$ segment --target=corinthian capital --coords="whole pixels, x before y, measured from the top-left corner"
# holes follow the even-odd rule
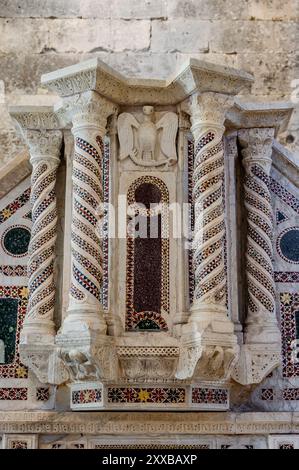
[[[60,114],[65,114],[69,120],[73,122],[73,131],[82,128],[92,128],[96,127],[103,135],[106,132],[107,118],[117,110],[117,106],[95,92],[91,91],[87,91],[87,92],[75,95],[64,99],[64,105],[62,110],[60,110]]]
[[[26,130],[22,132],[29,147],[30,155],[30,161],[32,164],[38,161],[46,160],[48,162],[52,161],[58,163],[60,159],[60,152],[62,141],[62,132],[58,130]]]
[[[191,97],[190,108],[192,127],[192,132],[195,133],[197,129],[205,125],[210,126],[223,128],[224,123],[227,110],[233,106],[234,102],[234,97],[219,93],[207,92],[198,95],[194,95]]]
[[[271,168],[272,160],[272,149],[274,134],[274,128],[253,128],[249,129],[244,129],[239,131],[238,134],[239,141],[242,147],[243,165],[248,173],[254,165],[258,164],[263,167],[267,174],[269,174]]]

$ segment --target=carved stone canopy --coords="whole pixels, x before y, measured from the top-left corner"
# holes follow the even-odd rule
[[[164,80],[126,78],[98,59],[94,59],[71,66],[43,75],[40,82],[60,96],[64,97],[91,90],[96,91],[102,96],[113,102],[123,105],[175,105],[197,92],[201,93],[210,91],[235,95],[242,90],[248,90],[254,80],[252,75],[246,72],[194,59],[190,59],[175,75],[168,79]]]
[[[275,102],[263,103],[245,102],[238,98],[236,98],[234,106],[227,113],[225,125],[227,129],[261,128],[275,128],[275,136],[280,132],[284,132],[287,128],[293,111],[294,105],[289,102]]]

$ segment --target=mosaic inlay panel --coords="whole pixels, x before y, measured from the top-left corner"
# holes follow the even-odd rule
[[[188,164],[187,168],[188,176],[188,198],[189,210],[188,217],[189,241],[191,242],[194,229],[194,217],[193,192],[193,181],[194,159],[194,140],[190,135],[187,140],[187,160]],[[189,285],[189,299],[190,305],[193,301],[194,291],[194,286],[195,278],[194,280],[193,259],[193,250],[191,247],[188,251],[188,263]]]
[[[28,447],[28,443],[25,441],[11,441],[11,447],[9,448],[14,449],[27,449]]]
[[[0,388],[0,400],[18,401],[22,401],[27,400],[28,396],[27,395],[28,391],[27,388],[21,387],[17,387],[15,388]]]
[[[294,264],[299,264],[299,227],[291,227],[293,228],[288,228],[281,233],[278,238],[276,246],[279,254],[283,259],[289,263]]]
[[[276,221],[277,225],[281,224],[283,222],[287,221],[289,219],[288,216],[285,215],[282,211],[278,210],[276,212]]]
[[[185,403],[186,399],[186,393],[184,388],[152,388],[118,387],[113,388],[108,388],[108,403],[118,403],[135,404],[139,403],[156,404],[178,404]]]
[[[6,287],[4,286],[0,286],[0,300],[5,308],[0,314],[6,326],[0,326],[1,334],[5,333],[4,345],[6,341],[10,345],[8,349],[11,353],[6,357],[12,362],[5,364],[0,364],[0,378],[28,378],[28,373],[27,368],[20,363],[18,348],[20,337],[20,332],[22,327],[26,312],[28,300],[28,291],[27,287],[11,286]],[[8,312],[11,321],[5,320],[7,304],[5,304],[8,300],[10,304]],[[12,315],[16,315],[16,323],[14,327],[13,322]],[[14,338],[15,344],[13,347],[12,342]],[[15,313],[11,312],[14,308]]]
[[[16,226],[11,226],[6,230],[2,236],[1,240],[1,244],[4,251],[7,254],[14,257],[22,257],[27,255],[30,238],[31,234],[29,229],[25,226],[15,225]]]
[[[5,207],[4,209],[0,210],[0,224],[9,219],[16,211],[22,207],[29,201],[31,188],[28,188],[19,196],[12,202]]]
[[[273,388],[268,388],[266,389],[262,389],[261,392],[261,400],[266,401],[273,401],[274,399],[274,392]]]
[[[274,275],[275,282],[286,283],[295,283],[299,282],[299,272],[275,272]]]
[[[283,390],[283,400],[290,401],[298,401],[299,399],[299,388],[288,388]]]
[[[0,274],[1,274],[8,277],[27,277],[27,266],[19,265],[4,265],[0,266]]]
[[[102,168],[103,182],[103,197],[105,209],[102,231],[103,229],[102,249],[103,247],[103,273],[102,290],[101,294],[102,298],[102,304],[105,310],[108,311],[109,280],[109,215],[110,187],[110,142],[107,137],[104,142],[104,148]]]
[[[294,449],[294,445],[289,443],[285,443],[287,444],[280,444],[279,447],[280,450],[290,450]]]
[[[219,389],[203,388],[193,387],[192,390],[192,403],[201,404],[215,404],[224,405],[228,404],[228,389]]]
[[[48,401],[50,397],[50,388],[48,387],[40,387],[36,389],[36,400],[39,401]]]
[[[280,294],[280,306],[281,322],[282,344],[283,368],[283,377],[295,377],[299,376],[299,367],[297,345],[297,341],[298,329],[296,325],[296,315],[299,311],[299,293],[291,293],[288,292]]]
[[[81,390],[76,390],[72,391],[72,404],[74,405],[98,403],[101,403],[102,399],[102,390],[100,389],[85,389]]]
[[[162,311],[169,315],[169,248],[168,225],[168,215],[163,207],[168,209],[169,197],[168,189],[163,181],[158,178],[150,176],[142,176],[133,182],[128,191],[127,197],[128,205],[132,207],[135,215],[133,219],[128,217],[127,253],[126,326],[126,330],[132,331],[137,330],[167,330],[166,320],[162,315]],[[162,203],[162,209],[158,204]],[[153,235],[152,229],[156,230]]]

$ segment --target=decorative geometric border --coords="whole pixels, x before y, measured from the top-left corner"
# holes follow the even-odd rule
[[[4,208],[4,209],[0,210],[0,224],[4,222],[10,218],[16,211],[22,207],[29,201],[30,197],[31,187],[29,187],[19,196],[13,201]]]
[[[104,149],[102,163],[103,191],[103,195],[104,207],[106,208],[104,216],[103,225],[103,237],[102,241],[103,255],[103,277],[101,297],[102,297],[102,304],[105,311],[108,311],[109,305],[109,238],[109,214],[110,190],[110,141],[108,137],[106,137],[104,143]]]
[[[293,358],[294,356],[294,345],[296,342],[296,323],[295,312],[299,310],[299,293],[292,293],[287,292],[283,293],[280,293],[280,305],[281,327],[282,345],[283,377],[299,377],[299,364],[294,362]]]
[[[261,390],[261,394],[260,396],[261,400],[266,401],[273,401],[274,399],[274,392],[273,388],[266,388]]]
[[[274,278],[275,282],[284,283],[295,283],[299,282],[299,272],[275,272],[274,274]]]
[[[135,404],[139,403],[144,404],[173,404],[171,405],[181,404],[186,402],[186,393],[185,388],[166,388],[154,387],[156,388],[148,387],[143,388],[129,387],[114,387],[112,388],[108,388],[108,403],[118,404]]]
[[[190,230],[190,236],[191,238],[194,230],[194,216],[193,193],[193,180],[194,158],[194,141],[192,137],[188,135],[187,140],[187,162],[188,194],[188,205],[189,209],[188,220],[188,230]],[[189,301],[191,305],[193,301],[194,291],[194,282],[193,255],[193,251],[191,247],[188,251],[188,260],[189,294]]]
[[[87,410],[98,409],[103,407],[103,389],[101,384],[97,382],[85,382],[80,383],[71,383],[71,399],[70,401],[71,409],[75,410],[78,409]]]
[[[270,177],[269,180],[270,188],[272,192],[276,195],[285,203],[290,207],[298,214],[299,214],[299,199],[297,198],[290,192],[279,183],[272,177]]]
[[[102,400],[102,390],[100,389],[92,389],[84,388],[86,389],[72,391],[72,404],[74,405],[78,405],[96,403],[100,403]]]
[[[192,387],[192,403],[197,404],[205,404],[209,405],[213,404],[222,405],[228,405],[229,401],[229,394],[227,389],[220,389]]]
[[[160,312],[136,312],[134,309],[134,237],[128,233],[127,238],[127,257],[126,280],[126,320],[125,322],[127,331],[135,331],[138,324],[142,319],[150,319],[159,325],[159,330],[168,330],[167,325]],[[169,238],[163,236],[163,233],[168,234],[168,215],[162,214],[162,224],[161,253],[162,261],[161,272],[162,276],[161,285],[161,308],[169,315]],[[169,204],[169,193],[166,184],[160,179],[156,177],[146,175],[138,178],[129,186],[127,193],[127,202],[129,206],[135,204],[135,191],[142,183],[150,183],[156,186],[160,189],[162,198],[161,202],[164,206]],[[129,226],[130,219],[128,215],[127,226]]]
[[[11,364],[0,364],[0,379],[13,378],[28,378],[28,370],[25,366],[21,364],[19,354],[18,347],[20,339],[20,334],[24,319],[25,318],[28,300],[28,288],[25,286],[0,286],[0,298],[9,299],[18,299],[18,314],[17,318],[16,339],[16,346],[14,362]]]
[[[288,401],[299,401],[299,388],[287,388],[283,390],[282,399]]]
[[[16,228],[21,228],[26,229],[30,234],[30,230],[27,226],[19,224],[15,224],[8,227],[3,233],[1,239],[1,246],[4,252],[9,256],[15,258],[23,258],[28,256],[28,250],[22,254],[14,254],[8,251],[5,246],[4,243],[4,239],[6,235],[11,229]]]
[[[27,265],[4,265],[0,266],[0,274],[11,277],[27,277]]]
[[[28,389],[23,387],[12,387],[8,388],[0,388],[0,400],[17,401],[26,401],[28,398]]]
[[[39,401],[48,401],[50,398],[50,388],[48,387],[38,387],[36,390],[36,400]]]
[[[281,250],[280,245],[281,237],[282,239],[283,235],[292,230],[294,230],[299,231],[299,227],[293,226],[295,227],[289,227],[282,231],[277,238],[276,244],[276,248],[278,253],[280,257],[290,264],[299,264],[299,261],[295,261],[291,260],[284,255]]]
[[[7,434],[3,436],[3,444],[2,448],[5,449],[36,449],[38,446],[38,435],[32,435],[26,434],[28,435],[16,434]]]

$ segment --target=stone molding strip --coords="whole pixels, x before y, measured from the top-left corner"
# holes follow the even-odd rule
[[[24,434],[28,433],[49,434],[76,434],[80,433],[88,435],[130,435],[151,434],[151,436],[164,434],[171,435],[204,435],[227,434],[231,435],[284,434],[294,434],[299,433],[299,412],[283,412],[271,413],[267,412],[247,413],[235,413],[215,412],[211,413],[207,412],[200,413],[196,412],[163,412],[159,413],[153,412],[109,412],[7,412],[0,412],[0,433],[13,433]]]

